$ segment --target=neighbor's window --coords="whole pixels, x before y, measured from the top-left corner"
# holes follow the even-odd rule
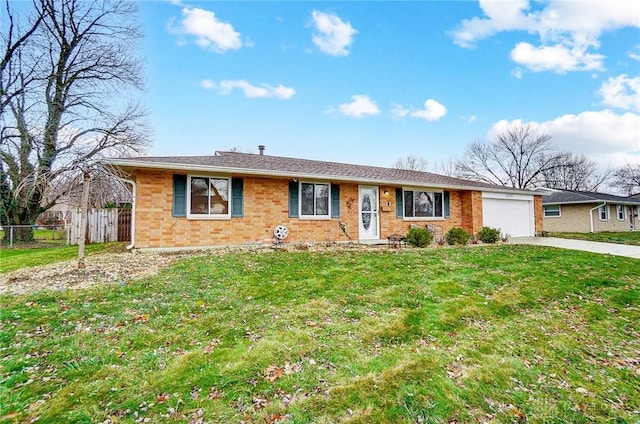
[[[560,205],[547,205],[545,206],[544,207],[544,217],[559,217],[561,216],[560,209]]]
[[[623,205],[617,205],[617,208],[616,206],[618,220],[624,220],[626,219],[625,206]]]
[[[599,216],[600,220],[608,220],[609,218],[609,216],[608,205],[604,205],[599,208]]]
[[[198,177],[190,177],[188,186],[189,192],[189,215],[201,217],[229,217],[229,212],[230,182],[228,178]]]
[[[326,183],[300,183],[300,216],[302,217],[306,216],[321,217],[329,217],[330,215],[329,205],[330,193],[330,185]]]
[[[422,191],[412,190],[404,190],[404,216],[407,217],[419,218],[426,217],[434,217],[443,218],[443,193],[441,192]]]

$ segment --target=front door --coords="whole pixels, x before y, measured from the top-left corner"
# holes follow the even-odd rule
[[[378,187],[370,186],[360,186],[359,191],[359,239],[379,239],[378,196]]]

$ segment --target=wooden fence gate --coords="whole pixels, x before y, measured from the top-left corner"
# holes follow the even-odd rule
[[[129,242],[131,239],[131,221],[132,213],[131,209],[118,209],[118,224],[117,222],[118,229],[118,242]]]
[[[98,210],[89,210],[87,217],[87,228],[85,238],[85,243],[99,243],[121,241],[121,234],[119,230],[120,212],[118,209],[102,209]],[[75,210],[71,212],[71,222],[69,229],[68,242],[73,245],[78,244],[80,235],[81,217],[81,210]],[[128,212],[128,225],[122,225],[130,231],[131,211],[121,211]],[[129,237],[125,236],[123,231],[122,241],[128,241]]]

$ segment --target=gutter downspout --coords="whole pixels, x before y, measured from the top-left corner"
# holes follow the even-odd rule
[[[125,247],[127,250],[131,250],[135,244],[135,224],[136,202],[136,184],[133,180],[116,177],[121,181],[125,183],[131,184],[132,188],[132,206],[131,215],[132,213],[131,222],[131,243]]]
[[[607,202],[604,202],[604,203],[593,208],[589,210],[590,214],[590,232],[593,233],[594,233],[594,228],[593,211],[607,205]]]

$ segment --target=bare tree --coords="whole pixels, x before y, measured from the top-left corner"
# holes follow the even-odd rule
[[[611,171],[609,170],[600,171],[596,162],[582,154],[562,153],[558,158],[558,162],[557,166],[548,168],[542,172],[544,180],[544,186],[550,188],[564,190],[589,191],[597,191],[606,181],[610,177]]]
[[[556,152],[551,142],[551,136],[529,125],[517,125],[508,127],[493,140],[489,142],[477,141],[471,143],[467,148],[464,156],[456,161],[456,176],[494,184],[523,189],[532,189],[544,182],[544,172],[558,166],[560,154]]]
[[[133,100],[128,101],[130,89],[139,90],[143,85],[140,61],[134,54],[136,43],[142,37],[135,20],[137,10],[135,4],[122,1],[90,0],[33,0],[32,24],[21,34],[4,36],[7,46],[14,46],[2,71],[2,81],[11,83],[2,87],[1,104],[5,105],[0,136],[0,225],[33,224],[40,213],[52,207],[61,196],[65,196],[71,188],[62,182],[73,180],[82,175],[100,158],[111,155],[125,155],[143,150],[148,142],[143,109]],[[14,16],[7,0],[6,6],[9,16]],[[30,230],[19,238],[32,238]]]
[[[392,167],[398,169],[410,170],[419,171],[426,171],[428,166],[428,161],[423,157],[411,154],[404,157],[399,158],[393,163]]]
[[[450,176],[456,176],[456,167],[457,159],[453,158],[448,159],[439,161],[435,163],[432,167],[433,172],[443,175]]]
[[[5,20],[6,32],[0,32],[0,40],[5,48],[5,52],[0,63],[0,115],[1,117],[8,103],[16,96],[22,93],[25,89],[35,77],[35,72],[26,72],[19,66],[22,61],[22,48],[28,42],[39,27],[43,19],[43,11],[35,5],[33,13],[28,16],[26,27],[22,29],[10,7],[8,0],[5,0]]]
[[[640,163],[632,164],[633,163],[628,163],[614,170],[611,186],[617,189],[621,192],[629,196],[640,192]]]

